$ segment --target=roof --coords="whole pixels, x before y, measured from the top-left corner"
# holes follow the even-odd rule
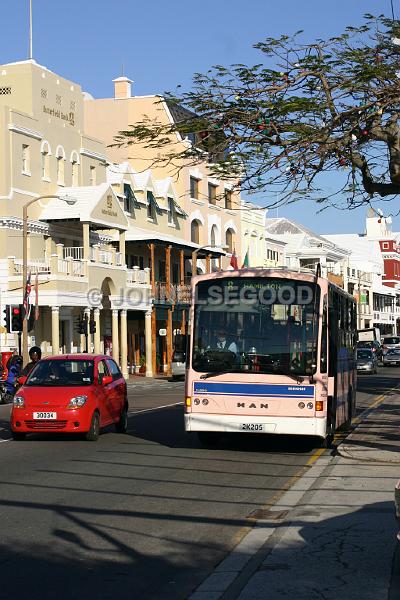
[[[105,183],[95,186],[71,187],[58,188],[56,194],[62,197],[68,196],[77,200],[72,206],[60,201],[60,198],[56,198],[50,199],[40,215],[40,220],[48,221],[63,220],[77,220],[83,222],[87,222],[98,225],[102,227],[109,227],[124,230],[128,229],[129,222],[122,208],[118,199],[109,183]]]
[[[169,243],[173,245],[194,250],[201,248],[201,245],[171,235],[158,232],[154,232],[136,227],[130,227],[126,234],[126,242],[131,241],[160,242],[158,241]],[[216,255],[225,255],[225,251],[218,248],[210,248],[209,253]]]
[[[369,239],[364,235],[356,234],[350,233],[352,234],[331,234],[323,236],[323,237],[340,246],[346,248],[351,252],[350,259],[352,261],[360,263],[365,263],[363,270],[373,272],[377,270],[380,272],[383,266],[383,261],[378,241]]]

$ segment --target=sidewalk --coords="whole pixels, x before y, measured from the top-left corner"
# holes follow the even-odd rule
[[[380,404],[364,416],[362,421],[338,447],[336,452],[325,451],[310,465],[308,469],[277,502],[262,513],[254,528],[246,535],[232,552],[190,596],[190,600],[281,600],[400,600],[400,559],[396,541],[397,527],[394,504],[394,487],[400,476],[400,395],[389,392]]]

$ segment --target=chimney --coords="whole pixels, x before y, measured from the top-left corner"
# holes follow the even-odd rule
[[[121,76],[113,80],[114,86],[114,99],[123,99],[131,97],[131,84],[134,82],[125,76]]]

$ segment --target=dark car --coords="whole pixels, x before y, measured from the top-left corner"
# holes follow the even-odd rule
[[[376,374],[377,372],[378,362],[376,354],[369,348],[357,348],[357,371],[363,372],[372,373]]]
[[[393,349],[388,349],[384,355],[383,356],[383,365],[390,366],[395,366],[400,365],[400,348],[391,348]]]
[[[367,348],[371,350],[376,356],[378,361],[382,361],[383,351],[381,344],[377,341],[360,341],[358,342],[357,343],[357,350],[363,348],[363,349]]]

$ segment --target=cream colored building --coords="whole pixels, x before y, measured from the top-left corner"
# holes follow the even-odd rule
[[[265,222],[267,211],[254,203],[242,201],[242,210],[240,211],[241,217],[241,229],[240,227],[242,241],[241,245],[242,255],[237,259],[241,266],[247,253],[249,267],[264,267],[266,258],[265,235]]]
[[[125,210],[126,198],[121,196],[121,186],[107,179],[107,165],[106,150],[102,142],[85,134],[83,124],[83,95],[80,86],[59,76],[33,60],[0,65],[0,199],[1,203],[0,232],[0,282],[2,315],[6,305],[22,303],[22,213],[24,204],[36,198],[47,195],[69,197],[76,202],[71,206],[56,198],[39,200],[29,208],[28,239],[28,267],[32,275],[32,284],[38,272],[40,317],[28,342],[41,345],[44,353],[72,352],[85,350],[85,337],[76,332],[75,321],[85,312],[96,325],[96,332],[89,337],[89,350],[110,352],[120,363],[123,373],[127,376],[129,316],[139,316],[144,324],[148,375],[152,374],[151,353],[151,281],[149,265],[126,266],[126,233],[131,227],[131,214]],[[16,335],[1,333],[1,346],[3,350],[17,347]],[[165,187],[153,195],[165,199],[170,191]],[[124,195],[131,196],[126,186]]]
[[[126,147],[110,147],[119,131],[127,130],[129,126],[142,120],[146,116],[164,124],[179,122],[181,108],[170,104],[160,96],[131,96],[131,80],[125,77],[120,77],[114,80],[114,98],[95,99],[85,95],[85,129],[89,134],[102,139],[107,146],[107,153],[111,160],[118,163],[129,162],[136,171],[144,171],[151,168],[154,176],[163,179],[167,176],[172,177],[177,201],[188,216],[183,230],[177,232],[170,228],[169,233],[200,246],[210,245],[227,246],[227,255],[222,257],[222,268],[228,268],[232,250],[235,246],[237,254],[241,254],[240,215],[241,200],[230,184],[210,176],[206,161],[197,166],[183,166],[178,176],[173,166],[170,171],[154,162],[156,151],[137,144]],[[173,148],[175,151],[190,146],[194,141],[176,134],[171,146],[159,150],[166,153]],[[197,266],[202,273],[209,268],[217,268],[217,261],[213,259],[208,264],[200,259]],[[186,275],[191,275],[191,264],[186,262]]]

